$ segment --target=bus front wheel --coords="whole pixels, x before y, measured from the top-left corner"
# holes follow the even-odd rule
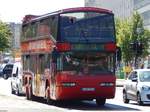
[[[106,102],[106,99],[104,98],[97,98],[96,100],[96,104],[99,106],[103,106]]]

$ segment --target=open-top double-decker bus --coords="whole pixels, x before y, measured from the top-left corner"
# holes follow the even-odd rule
[[[104,105],[107,99],[114,98],[115,92],[115,83],[116,79],[115,74],[115,64],[116,42],[115,32],[114,15],[111,11],[105,9],[90,7],[80,7],[78,8],[72,8],[66,9],[51,13],[39,16],[28,15],[24,17],[22,27],[22,33],[21,46],[23,66],[24,72],[23,80],[27,99],[32,99],[34,96],[45,97],[49,103],[53,100],[59,101],[60,100],[91,100],[96,99],[96,103],[99,105]]]

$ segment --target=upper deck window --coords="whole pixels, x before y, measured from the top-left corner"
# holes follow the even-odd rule
[[[106,40],[109,38],[112,41],[114,41],[114,35],[115,37],[114,30],[114,19],[112,14],[105,13],[87,12],[74,12],[70,13],[67,13],[59,15],[61,16],[60,25],[60,33],[62,40],[65,40],[73,42],[86,41],[94,41],[94,42]]]
[[[41,19],[42,20],[34,21],[33,22],[23,25],[22,30],[22,40],[24,40],[34,38],[42,38],[49,37],[56,38],[57,36],[57,32],[58,20],[58,16],[49,16],[49,17]]]
[[[37,32],[38,24],[35,22],[33,22],[33,23],[25,25],[24,27],[23,25],[22,32],[22,40],[25,40],[27,38],[33,38],[37,37]]]

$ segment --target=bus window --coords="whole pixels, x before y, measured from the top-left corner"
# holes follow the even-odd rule
[[[114,65],[115,60],[114,62],[114,56],[115,55],[111,54],[107,57],[108,67],[108,68],[111,72],[115,72],[114,69],[115,63]]]
[[[43,36],[51,34],[50,33],[50,24],[49,26],[50,22],[49,24],[49,19],[43,19],[45,20],[41,20],[39,25],[38,32],[38,36]]]
[[[57,16],[54,16],[41,20],[38,28],[38,36],[44,36],[42,37],[47,36],[49,36],[50,34],[51,38],[56,38],[57,34],[57,29],[58,21],[58,17]]]
[[[21,41],[25,40],[26,38],[27,25],[24,25],[22,28]]]
[[[45,63],[44,61],[45,65],[44,64],[45,68],[51,69],[50,68],[51,56],[51,54],[45,54]]]
[[[51,18],[50,16],[50,21],[51,25],[50,23],[51,30],[51,34],[54,39],[56,39],[57,35],[57,30],[58,32],[57,28],[58,30],[58,16],[52,16]]]
[[[29,70],[30,66],[30,56],[29,55],[25,55],[24,57],[23,55],[23,64],[24,70]]]
[[[83,41],[87,41],[87,40],[91,42],[102,42],[102,40],[106,41],[110,39],[112,39],[113,40],[115,36],[114,30],[114,21],[113,16],[114,15],[105,13],[87,12],[71,12],[73,13],[69,13],[61,14],[60,17],[60,28],[61,32],[60,33],[60,37],[70,42],[72,41],[75,42]],[[70,19],[71,18],[73,19]]]
[[[24,39],[25,38],[35,38],[37,35],[37,23],[34,23],[30,24],[23,26],[22,31],[23,29],[23,35],[22,33]]]
[[[36,69],[37,59],[36,61],[37,55],[31,55],[30,58],[31,56],[30,61],[30,70],[34,73],[36,73]]]
[[[45,58],[45,55],[44,54],[40,54],[39,57],[38,61],[39,60],[38,66],[38,70],[39,74],[44,74],[44,68],[45,60],[44,62]]]
[[[37,28],[38,24],[36,23],[32,23],[31,26],[31,36],[32,38],[36,38],[37,36]]]
[[[57,62],[57,57],[60,55],[58,51],[54,48],[53,52],[52,53],[52,62],[55,63]]]
[[[114,64],[114,55],[110,53],[109,54],[107,53],[82,53],[80,52],[76,53],[71,52],[67,53],[64,53],[63,56],[63,70],[66,71],[70,71],[85,72],[83,71],[86,67],[86,72],[88,69],[88,73],[93,74],[98,74],[103,72],[107,73],[108,72],[114,72],[114,68],[113,70]]]
[[[58,57],[57,58],[57,66],[56,66],[58,71],[64,70],[62,68],[62,57],[60,56]]]

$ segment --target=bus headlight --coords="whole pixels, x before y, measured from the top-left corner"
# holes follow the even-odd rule
[[[62,86],[67,87],[73,87],[77,84],[76,83],[72,82],[64,82],[63,81]]]
[[[100,86],[105,87],[110,87],[114,86],[114,83],[110,82],[104,82],[100,83]]]

